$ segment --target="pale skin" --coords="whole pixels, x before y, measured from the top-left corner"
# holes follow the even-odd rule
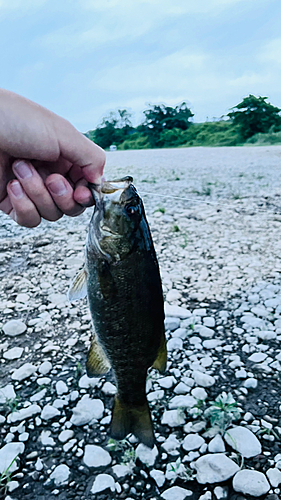
[[[51,221],[56,221],[64,214],[71,216],[76,216],[82,213],[86,206],[93,205],[93,199],[90,191],[87,186],[88,182],[98,184],[100,183],[105,162],[105,154],[103,150],[76,130],[68,121],[33,102],[9,91],[0,89],[0,210],[7,214],[20,225],[28,227],[35,227],[39,225],[42,218]]]

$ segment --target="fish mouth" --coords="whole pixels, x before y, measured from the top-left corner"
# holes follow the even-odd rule
[[[118,191],[123,191],[128,188],[133,181],[133,179],[130,175],[125,177],[117,180],[111,181],[105,181],[101,186],[100,192],[103,194],[113,194],[117,192]]]

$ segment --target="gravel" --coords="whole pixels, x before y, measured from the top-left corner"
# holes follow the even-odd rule
[[[165,298],[165,325],[169,351],[167,371],[163,377],[154,370],[149,371],[147,391],[157,443],[153,450],[147,449],[131,435],[122,443],[109,443],[109,429],[113,399],[116,387],[112,372],[101,378],[89,378],[85,373],[85,364],[92,328],[86,299],[69,305],[66,295],[70,280],[83,264],[84,243],[91,210],[74,219],[63,218],[56,223],[44,222],[36,229],[21,228],[1,214],[1,238],[0,327],[3,333],[0,343],[0,441],[0,470],[4,472],[16,456],[11,468],[11,479],[6,498],[34,500],[85,500],[91,497],[104,500],[111,496],[130,499],[185,498],[200,500],[227,498],[235,500],[242,495],[269,500],[280,497],[281,455],[280,451],[281,421],[280,377],[281,367],[281,293],[280,230],[281,216],[279,183],[281,147],[250,148],[201,148],[158,151],[120,152],[109,154],[106,176],[114,178],[132,173],[144,201],[159,261]],[[223,421],[222,409],[208,418],[205,413],[223,393],[232,395],[235,407],[241,410],[234,419],[231,409]],[[206,185],[210,186],[211,196],[204,195]],[[176,196],[191,199],[184,202]]]

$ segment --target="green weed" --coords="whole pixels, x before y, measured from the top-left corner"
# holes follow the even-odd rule
[[[4,492],[4,494],[6,494],[9,482],[11,481],[12,473],[10,470],[12,466],[17,459],[19,455],[17,455],[12,461],[9,465],[2,473],[0,476],[0,491]]]
[[[231,423],[235,420],[239,419],[241,415],[242,410],[236,406],[237,404],[233,397],[231,393],[226,393],[224,392],[216,398],[204,412],[204,418],[210,422],[211,428],[216,429],[219,433],[224,434]]]

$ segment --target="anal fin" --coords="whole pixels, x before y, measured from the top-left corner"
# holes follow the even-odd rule
[[[160,346],[158,350],[157,356],[152,366],[153,368],[157,369],[160,373],[164,373],[166,369],[167,357],[167,353],[166,340],[164,332],[161,334]]]
[[[101,345],[98,340],[97,335],[94,333],[91,340],[91,344],[89,350],[86,364],[87,374],[89,377],[100,376],[106,374],[111,368],[110,363]]]

